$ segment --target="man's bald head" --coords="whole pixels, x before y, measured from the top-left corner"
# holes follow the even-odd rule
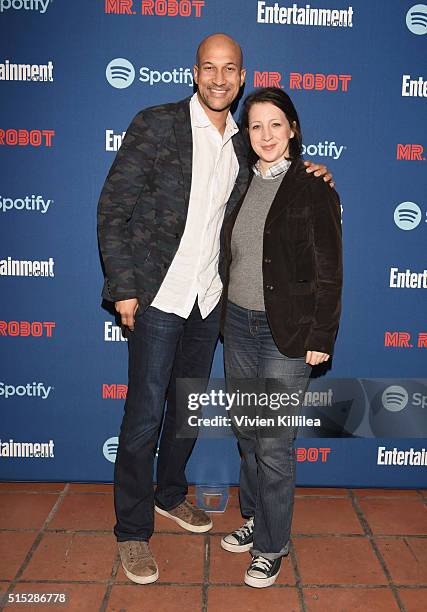
[[[196,62],[197,66],[200,66],[204,55],[209,53],[216,48],[227,48],[235,54],[239,68],[242,68],[243,64],[243,55],[241,47],[234,39],[227,35],[222,33],[215,33],[204,38],[198,46],[196,54]]]
[[[220,32],[209,36],[202,41],[197,50],[196,63],[193,68],[194,76],[194,81],[197,85],[197,93],[199,101],[213,123],[224,129],[227,114],[233,102],[238,96],[240,89],[244,83],[246,72],[242,65],[242,52],[239,44],[230,37]]]

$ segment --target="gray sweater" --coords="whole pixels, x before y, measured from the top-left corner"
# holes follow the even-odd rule
[[[232,262],[231,260],[228,299],[239,306],[252,310],[265,311],[263,288],[262,266],[263,240],[264,227],[267,215],[279,187],[285,174],[284,173],[273,179],[266,179],[261,176],[254,176],[237,217],[232,233],[231,244]]]

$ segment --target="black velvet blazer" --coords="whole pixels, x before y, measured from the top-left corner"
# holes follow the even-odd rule
[[[341,310],[342,266],[341,215],[339,195],[323,179],[307,173],[302,160],[298,159],[293,161],[282,182],[270,208],[264,227],[262,272],[266,313],[274,340],[280,352],[290,357],[302,357],[308,349],[332,354]],[[226,218],[223,229],[224,267],[224,288],[222,304],[221,331],[223,332],[226,313],[229,273],[231,258],[231,237],[235,221],[244,199],[243,195],[231,214]]]

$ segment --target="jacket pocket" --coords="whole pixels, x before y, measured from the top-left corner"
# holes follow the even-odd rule
[[[300,279],[289,283],[289,291],[291,295],[306,295],[315,293],[316,285],[315,281],[306,279]]]

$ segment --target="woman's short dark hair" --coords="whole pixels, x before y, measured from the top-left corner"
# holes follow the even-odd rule
[[[249,163],[251,167],[258,159],[258,157],[250,145],[249,132],[249,111],[254,104],[261,103],[271,103],[280,109],[285,115],[294,133],[294,137],[289,141],[289,159],[293,160],[301,156],[302,150],[302,136],[300,124],[297,112],[289,96],[280,88],[269,87],[259,89],[247,96],[243,103],[243,107],[240,121],[243,134],[247,140],[249,145]]]

